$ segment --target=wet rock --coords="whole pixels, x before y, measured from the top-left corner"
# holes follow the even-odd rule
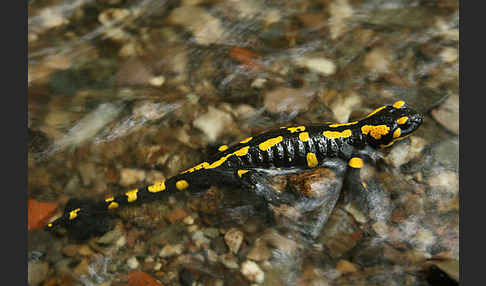
[[[208,106],[208,111],[204,114],[195,119],[193,123],[194,127],[200,129],[207,137],[210,142],[216,141],[226,128],[232,124],[233,122],[231,115],[212,106]]]
[[[243,241],[244,235],[242,231],[238,229],[234,228],[230,228],[226,233],[224,237],[226,243],[233,254],[237,254]]]
[[[173,10],[167,19],[170,24],[183,26],[183,27],[192,32],[193,35],[196,42],[201,45],[207,45],[220,42],[224,40],[224,31],[220,20],[210,14],[204,8],[197,6],[190,5],[179,7]]]
[[[263,271],[259,266],[258,264],[250,260],[245,260],[241,265],[240,271],[244,277],[248,279],[249,281],[259,283],[263,283],[265,276]]]
[[[322,234],[319,240],[328,248],[329,254],[333,257],[339,257],[346,254],[349,251],[355,247],[362,238],[362,235],[359,229],[350,218],[347,213],[340,209],[335,209],[323,229],[321,233]]]
[[[303,88],[301,89],[296,89],[283,87],[279,87],[275,89],[265,93],[264,96],[264,106],[266,110],[273,113],[288,112],[300,112],[304,111],[308,109],[310,104],[314,97],[315,93],[313,90]]]
[[[459,96],[454,95],[448,97],[446,101],[438,107],[432,110],[431,113],[432,117],[442,126],[451,132],[457,135],[459,132]]]

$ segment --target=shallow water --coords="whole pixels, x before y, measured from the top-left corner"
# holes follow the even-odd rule
[[[418,1],[224,1],[187,0],[183,1],[82,1],[29,1],[28,56],[29,164],[28,199],[58,204],[58,215],[70,197],[100,199],[167,178],[202,161],[224,144],[229,144],[271,128],[319,122],[345,122],[359,119],[381,105],[403,100],[425,115],[424,125],[408,139],[380,153],[382,167],[367,166],[364,170],[369,192],[350,199],[344,190],[334,206],[323,216],[327,222],[317,238],[310,241],[291,231],[283,231],[286,221],[271,218],[275,213],[289,215],[288,210],[275,209],[272,215],[262,200],[236,189],[211,188],[205,195],[191,196],[184,194],[120,211],[120,218],[113,219],[114,229],[106,235],[82,243],[38,229],[28,231],[29,279],[31,285],[125,285],[135,270],[140,270],[166,285],[248,285],[255,283],[270,285],[433,285],[426,281],[432,263],[453,277],[459,255],[458,116],[458,2],[445,0],[425,5]],[[245,269],[256,269],[256,275],[245,274]]]

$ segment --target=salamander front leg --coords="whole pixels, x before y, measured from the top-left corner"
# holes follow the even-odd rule
[[[271,176],[263,172],[260,172],[256,170],[246,169],[239,169],[235,171],[235,176],[245,188],[252,192],[256,193],[257,195],[262,197],[268,202],[272,204],[279,204],[288,200],[286,192],[283,192],[272,186]]]

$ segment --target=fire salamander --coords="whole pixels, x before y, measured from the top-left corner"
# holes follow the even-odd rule
[[[150,200],[183,191],[198,191],[205,190],[214,184],[238,183],[262,196],[269,201],[278,200],[280,194],[258,180],[261,174],[270,170],[282,172],[326,167],[334,160],[339,160],[351,170],[359,170],[363,165],[363,159],[366,159],[366,150],[390,147],[395,142],[408,136],[420,126],[423,120],[422,115],[407,106],[404,101],[398,101],[391,105],[380,106],[363,119],[347,123],[284,127],[244,139],[231,146],[222,145],[213,158],[190,168],[166,180],[141,188],[134,189],[120,195],[109,197],[97,203],[74,199],[68,202],[61,217],[47,225],[45,229],[52,229],[59,225],[86,234],[100,229],[101,219],[108,211],[140,201]]]

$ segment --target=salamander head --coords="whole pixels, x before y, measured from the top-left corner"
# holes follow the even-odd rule
[[[86,200],[70,199],[65,207],[63,215],[54,221],[45,225],[45,230],[52,231],[62,227],[67,229],[70,236],[77,240],[84,240],[94,235],[99,235],[109,230],[108,220],[106,220],[108,213],[92,201]]]
[[[421,124],[423,120],[423,116],[416,111],[406,106],[405,101],[398,101],[391,105],[386,105],[378,108],[361,121],[361,131],[366,137],[368,142],[371,146],[385,148],[390,146],[397,141],[405,138],[417,129]]]

